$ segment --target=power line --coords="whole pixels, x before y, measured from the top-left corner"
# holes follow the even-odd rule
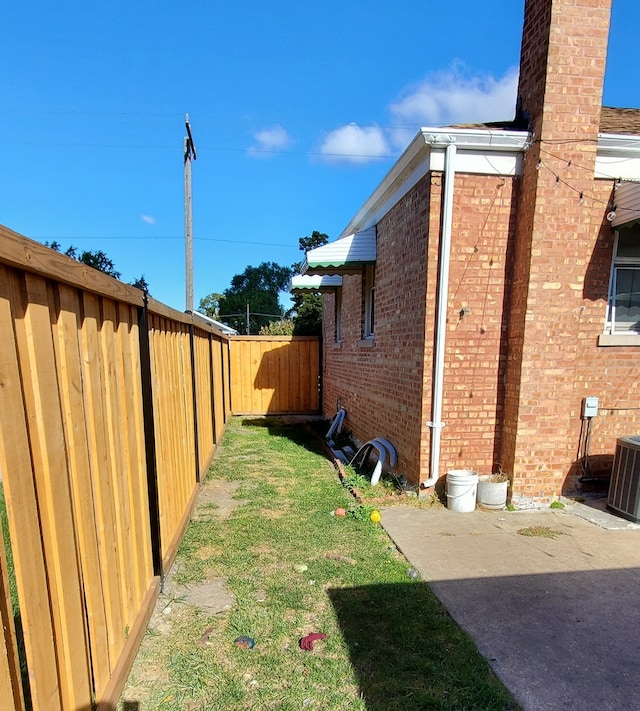
[[[32,239],[43,242],[46,241],[93,241],[147,241],[151,242],[157,240],[184,240],[183,236],[161,236],[155,237],[127,236],[76,236],[72,237],[68,236],[32,236]],[[229,239],[201,237],[193,237],[194,241],[203,241],[234,244],[242,244],[260,246],[291,248],[295,247],[295,244],[269,243]]]

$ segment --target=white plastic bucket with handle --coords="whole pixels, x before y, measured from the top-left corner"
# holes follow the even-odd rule
[[[478,473],[470,470],[448,470],[446,478],[446,486],[447,508],[456,512],[471,512],[475,510],[476,502],[478,479]]]

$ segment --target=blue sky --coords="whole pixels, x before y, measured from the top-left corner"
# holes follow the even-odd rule
[[[154,297],[181,311],[185,306],[183,175],[184,116],[188,112],[198,153],[193,166],[194,289],[196,306],[201,296],[227,288],[233,275],[267,260],[287,265],[299,260],[298,238],[318,230],[336,238],[421,126],[513,118],[524,2],[520,0],[467,0],[454,9],[450,3],[407,0],[324,0],[320,3],[220,0],[168,1],[24,0],[1,5],[0,16],[3,38],[0,48],[0,223],[30,238],[106,252],[127,282],[144,273]],[[636,46],[640,20],[638,0],[614,0],[604,99],[605,105],[639,107],[640,98],[629,48]]]

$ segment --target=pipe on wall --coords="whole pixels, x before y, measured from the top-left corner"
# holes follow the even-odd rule
[[[452,139],[446,146],[444,164],[443,216],[439,260],[439,272],[435,334],[435,344],[433,364],[433,384],[431,410],[431,421],[426,423],[431,430],[429,478],[421,483],[420,487],[424,489],[435,485],[439,477],[440,454],[442,429],[445,424],[442,420],[443,391],[447,310],[448,300],[451,245],[455,168],[456,146]]]

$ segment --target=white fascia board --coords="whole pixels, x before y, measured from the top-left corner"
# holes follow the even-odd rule
[[[624,180],[635,181],[640,180],[640,136],[616,134],[599,134],[594,177],[601,179]]]
[[[341,233],[339,239],[374,225],[431,170],[443,171],[444,167],[444,153],[448,144],[455,143],[457,147],[456,172],[492,175],[518,175],[521,171],[523,154],[529,144],[530,135],[522,131],[494,131],[487,129],[426,128],[422,128],[375,190]]]
[[[521,174],[522,169],[523,155],[522,151],[507,150],[503,152],[494,151],[490,153],[486,151],[472,150],[462,150],[458,147],[455,165],[456,173],[487,175],[510,176]],[[441,148],[434,148],[431,153],[430,160],[430,170],[437,171],[444,171],[445,150]]]

